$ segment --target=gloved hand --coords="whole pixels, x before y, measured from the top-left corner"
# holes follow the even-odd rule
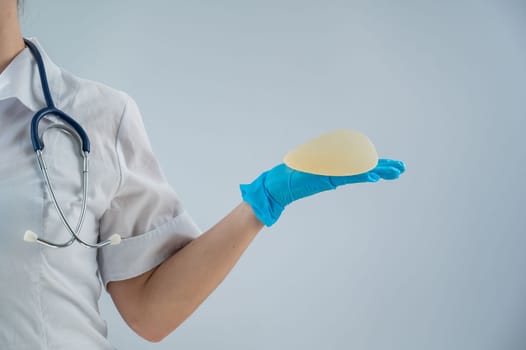
[[[253,209],[256,216],[259,220],[269,227],[277,221],[286,206],[296,200],[324,191],[334,189],[341,185],[364,182],[376,182],[381,178],[388,180],[397,179],[405,170],[405,164],[401,161],[386,159],[379,159],[377,166],[369,171],[361,174],[349,176],[330,176],[311,174],[291,169],[282,163],[271,169],[262,173],[256,180],[249,184],[241,184],[240,188],[243,200],[249,203]]]

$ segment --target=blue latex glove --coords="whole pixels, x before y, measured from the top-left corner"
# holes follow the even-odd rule
[[[273,225],[278,219],[286,206],[296,200],[324,191],[334,189],[339,186],[347,184],[366,182],[377,182],[382,178],[388,180],[397,179],[405,170],[405,164],[401,161],[386,159],[379,159],[377,166],[373,169],[361,174],[349,176],[332,176],[318,175],[302,172],[289,168],[283,163],[263,173],[250,184],[241,184],[240,188],[243,200],[250,204],[257,218],[267,226]]]

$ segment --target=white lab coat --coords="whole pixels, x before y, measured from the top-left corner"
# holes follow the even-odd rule
[[[0,76],[0,349],[33,350],[98,350],[115,349],[107,340],[106,324],[99,314],[97,303],[102,289],[110,281],[131,278],[155,267],[202,232],[185,210],[177,195],[167,182],[152,151],[137,105],[127,94],[99,83],[79,78],[55,65],[35,38],[29,38],[40,50],[44,60],[51,92],[56,105],[81,124],[89,136],[91,143],[88,206],[81,236],[90,243],[102,240],[117,232],[124,238],[120,245],[106,247],[98,251],[76,243],[65,249],[54,249],[22,240],[27,228],[52,241],[66,242],[70,237],[60,220],[45,187],[30,141],[30,121],[35,112],[45,106],[36,62],[27,47],[17,55]],[[58,129],[53,129],[46,136],[44,154],[57,196],[72,226],[76,226],[82,202],[80,164],[77,143]],[[61,122],[55,116],[42,121],[40,130],[54,122]]]

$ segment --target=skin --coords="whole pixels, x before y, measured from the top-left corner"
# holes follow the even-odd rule
[[[232,269],[240,257],[258,233],[265,226],[255,216],[251,207],[246,202],[242,202],[227,215],[211,228],[176,253],[155,269],[135,278],[122,282],[110,282],[109,290],[117,307],[132,329],[149,341],[156,342],[161,340],[182,324],[215,289]]]
[[[108,290],[119,312],[128,325],[140,336],[151,342],[159,342],[173,331],[190,316],[224,279],[231,270],[257,234],[265,226],[257,218],[249,205],[243,201],[211,228],[192,241],[157,267],[139,276],[126,280],[109,282]],[[0,0],[0,74],[4,70],[17,54],[25,48],[17,14],[17,2],[13,0]]]
[[[25,47],[25,42],[24,44],[20,28],[17,9],[17,2],[13,0],[0,0],[0,73],[4,71],[4,70],[16,55],[22,51]]]

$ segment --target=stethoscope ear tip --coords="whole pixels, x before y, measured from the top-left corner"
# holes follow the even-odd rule
[[[27,230],[24,235],[24,241],[29,242],[36,242],[38,239],[38,235],[32,231],[31,230]]]
[[[120,235],[116,233],[109,237],[110,245],[116,245],[121,243],[122,239]]]

